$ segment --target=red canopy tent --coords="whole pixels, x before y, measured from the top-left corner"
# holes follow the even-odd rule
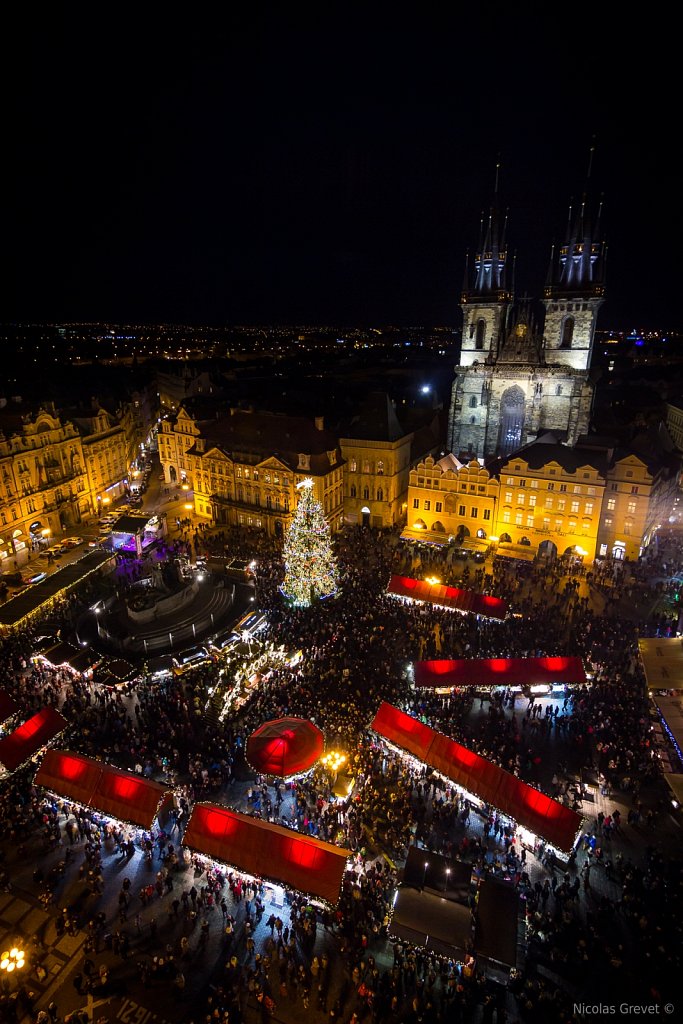
[[[440,584],[431,584],[425,581],[392,574],[387,590],[388,594],[421,602],[425,602],[464,612],[471,612],[478,615],[500,619],[505,619],[509,606],[504,600],[488,595],[479,594],[473,591],[444,586]]]
[[[290,777],[308,770],[322,755],[324,748],[324,737],[321,731],[311,722],[305,719],[289,717],[266,722],[247,739],[246,754],[247,760],[254,770],[262,774],[284,777]]]
[[[48,750],[35,777],[35,783],[78,803],[94,808],[111,817],[149,829],[164,806],[172,801],[172,796],[162,784],[142,778],[134,774],[88,757],[66,751]]]
[[[487,686],[548,685],[555,683],[586,683],[586,677],[582,660],[578,657],[554,656],[556,657],[435,660],[414,663],[415,686],[419,688],[430,688],[466,686]]]
[[[516,821],[520,825],[542,838],[561,851],[570,852],[582,823],[582,816],[474,752],[421,723],[393,706],[384,702],[380,707],[371,726],[373,730],[408,751],[445,776]],[[419,735],[419,744],[414,742],[415,735]]]
[[[18,711],[19,707],[12,697],[5,690],[0,690],[0,725]]]
[[[183,838],[183,845],[217,860],[231,865],[254,876],[280,882],[304,893],[317,896],[332,904],[337,903],[347,860],[353,855],[350,851],[271,823],[220,806],[196,803]]]
[[[58,711],[50,707],[45,707],[0,741],[0,764],[4,765],[10,772],[15,770],[66,728],[67,722]]]

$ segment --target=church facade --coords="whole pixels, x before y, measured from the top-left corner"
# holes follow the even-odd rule
[[[570,215],[565,242],[553,253],[543,298],[543,324],[536,324],[528,297],[517,302],[508,281],[512,274],[509,264],[505,224],[500,224],[496,200],[483,227],[473,269],[467,266],[461,300],[463,323],[460,363],[456,368],[449,414],[448,447],[459,459],[490,458],[508,455],[548,430],[562,435],[565,443],[572,446],[588,431],[594,388],[589,371],[598,313],[603,301],[605,250],[599,236],[600,214],[593,228],[585,200]]]

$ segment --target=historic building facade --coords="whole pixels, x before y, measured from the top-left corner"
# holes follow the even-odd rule
[[[63,422],[54,407],[49,402],[32,411],[18,402],[6,404],[0,409],[0,570],[11,569],[24,565],[32,548],[60,538],[64,528],[80,523],[90,513],[90,499],[79,431],[72,422]]]
[[[546,431],[562,432],[564,441],[572,446],[588,431],[593,392],[589,371],[598,312],[604,298],[604,245],[599,239],[599,214],[593,227],[585,201],[571,214],[565,243],[553,254],[543,300],[544,324],[536,323],[528,297],[516,302],[509,281],[511,277],[505,228],[497,217],[497,187],[495,201],[482,234],[472,270],[467,265],[461,300],[463,323],[460,362],[455,369],[448,429],[448,448],[462,460],[509,454]]]
[[[410,472],[406,537],[436,543],[479,541],[492,545],[501,553],[552,559],[570,553],[590,561],[597,557],[635,560],[672,513],[678,492],[677,471],[673,463],[645,459],[637,451],[561,444],[550,434],[506,457],[501,457],[485,466],[476,460],[462,464],[453,454],[437,461],[428,457]]]
[[[206,409],[183,404],[176,417],[162,420],[158,436],[159,452],[166,482],[185,485],[194,515],[216,524],[261,529],[273,536],[283,536],[297,504],[297,485],[307,477],[313,480],[315,496],[322,506],[331,529],[336,530],[343,525],[343,459],[336,437],[324,429],[322,418],[312,421],[299,417],[225,409],[221,417],[205,418]]]

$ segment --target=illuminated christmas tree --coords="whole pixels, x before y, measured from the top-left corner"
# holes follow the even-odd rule
[[[285,576],[281,589],[286,598],[296,605],[309,606],[315,601],[329,596],[336,591],[338,583],[337,568],[332,552],[329,526],[325,520],[323,508],[313,495],[313,481],[309,478],[297,485],[300,492],[300,496],[296,512],[287,531],[284,546]]]

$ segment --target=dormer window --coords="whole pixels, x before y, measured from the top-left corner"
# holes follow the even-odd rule
[[[310,455],[302,453],[299,453],[298,458],[298,462],[297,469],[310,470]]]

